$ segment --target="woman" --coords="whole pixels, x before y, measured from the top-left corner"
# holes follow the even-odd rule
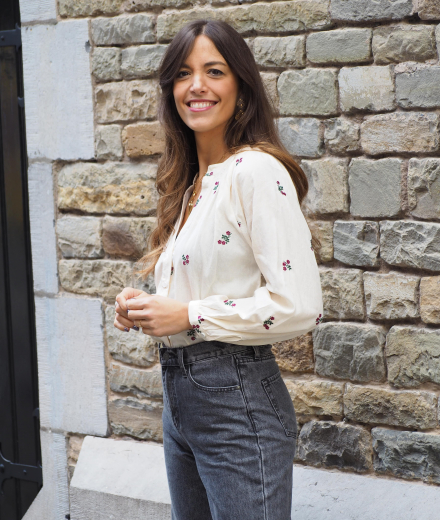
[[[279,141],[274,123],[275,112],[268,101],[253,55],[242,37],[225,22],[200,20],[187,24],[170,43],[160,68],[161,101],[158,115],[165,131],[165,151],[157,173],[158,205],[158,225],[150,237],[150,251],[143,259],[143,277],[154,271],[157,292],[153,295],[128,287],[117,296],[115,326],[122,331],[140,330],[158,340],[164,390],[163,430],[165,458],[174,520],[290,520],[292,485],[292,466],[296,447],[297,423],[293,405],[270,345],[311,331],[322,320],[322,297],[318,270],[312,246],[312,236],[299,206],[309,188],[304,174]]]

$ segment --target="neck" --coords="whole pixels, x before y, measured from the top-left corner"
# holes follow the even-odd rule
[[[209,132],[196,132],[195,136],[199,165],[199,178],[203,176],[206,173],[209,166],[223,161],[228,155],[223,133],[224,129],[223,126],[214,129]]]

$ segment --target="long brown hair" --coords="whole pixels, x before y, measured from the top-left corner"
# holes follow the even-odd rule
[[[278,111],[270,100],[265,89],[253,55],[247,44],[240,34],[226,22],[215,20],[196,20],[185,25],[177,34],[169,45],[163,58],[159,70],[159,82],[162,92],[159,103],[158,118],[163,128],[165,136],[165,149],[158,166],[156,185],[159,196],[157,207],[157,225],[150,235],[148,241],[148,252],[139,261],[143,268],[138,271],[144,279],[153,271],[158,260],[180,214],[184,193],[192,183],[194,177],[198,170],[198,160],[194,133],[182,120],[176,108],[173,93],[174,81],[183,63],[192,50],[196,37],[203,34],[212,41],[238,79],[240,96],[244,101],[244,112],[237,121],[234,113],[225,128],[225,142],[229,153],[235,153],[245,146],[255,147],[277,158],[287,169],[295,186],[300,204],[308,192],[308,180],[302,169],[290,155],[282,144],[274,120],[279,116]],[[315,246],[319,247],[319,240],[313,238]]]

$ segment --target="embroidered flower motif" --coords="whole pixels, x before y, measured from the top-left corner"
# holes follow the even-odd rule
[[[204,320],[199,314],[198,319],[199,324],[201,324],[202,320],[203,322]]]
[[[204,175],[206,176],[212,176],[213,174],[213,172],[209,172]]]
[[[171,275],[173,275],[174,269],[173,265],[171,268]]]
[[[232,300],[227,300],[229,299],[225,300],[224,301],[225,305],[236,306],[236,304],[232,302],[234,301]]]
[[[240,228],[241,226],[241,222],[237,221],[237,222],[239,226]]]
[[[217,191],[217,189],[219,185],[219,181],[216,181],[215,185],[213,189],[214,195]]]
[[[283,190],[283,186],[281,186],[279,181],[277,181],[278,186],[278,190],[284,195],[286,195],[286,194]]]
[[[265,320],[263,326],[267,329],[269,329],[269,326],[273,324],[273,320],[276,318],[273,317],[268,318],[270,319]]]
[[[283,261],[283,270],[286,271],[287,269],[291,270],[291,266],[288,264],[290,264],[290,260],[287,259],[284,263]]]
[[[317,325],[323,321],[323,317],[322,314],[318,314],[320,315],[316,318],[316,325]]]
[[[183,265],[187,265],[189,262],[189,255],[182,255]]]
[[[195,204],[194,207],[196,207],[199,201],[202,197],[202,195],[200,195]]]
[[[201,331],[199,330],[200,326],[198,325],[193,325],[193,329],[189,329],[187,332],[187,336],[191,336],[191,340],[195,340],[198,333],[199,335]]]
[[[236,166],[240,163],[242,162],[242,158],[240,158],[236,160]]]
[[[222,235],[222,239],[220,240],[218,240],[218,244],[220,244],[224,245],[229,242],[229,238],[231,234],[231,232],[230,231],[226,231],[226,234]]]

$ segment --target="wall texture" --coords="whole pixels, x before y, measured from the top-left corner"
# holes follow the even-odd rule
[[[156,71],[167,44],[187,21],[202,18],[224,19],[243,35],[253,51],[269,93],[279,109],[279,128],[288,151],[299,160],[310,181],[310,192],[304,208],[323,246],[318,257],[325,303],[324,319],[311,334],[273,346],[295,406],[300,429],[296,463],[440,484],[439,396],[440,392],[440,117],[440,3],[436,0],[299,0],[267,2],[162,0],[59,0],[57,21],[80,17],[89,23],[90,70],[94,95],[95,159],[72,161],[70,157],[54,162],[57,207],[56,224],[59,280],[63,292],[102,299],[105,318],[105,342],[111,436],[161,441],[162,387],[156,347],[149,337],[133,331],[122,333],[113,328],[114,298],[124,285],[133,284],[132,265],[145,249],[145,240],[154,224],[157,195],[154,186],[157,162],[163,148],[160,128],[156,120],[158,88]],[[82,436],[71,431],[69,463],[73,471]],[[156,291],[150,279],[145,289]]]

